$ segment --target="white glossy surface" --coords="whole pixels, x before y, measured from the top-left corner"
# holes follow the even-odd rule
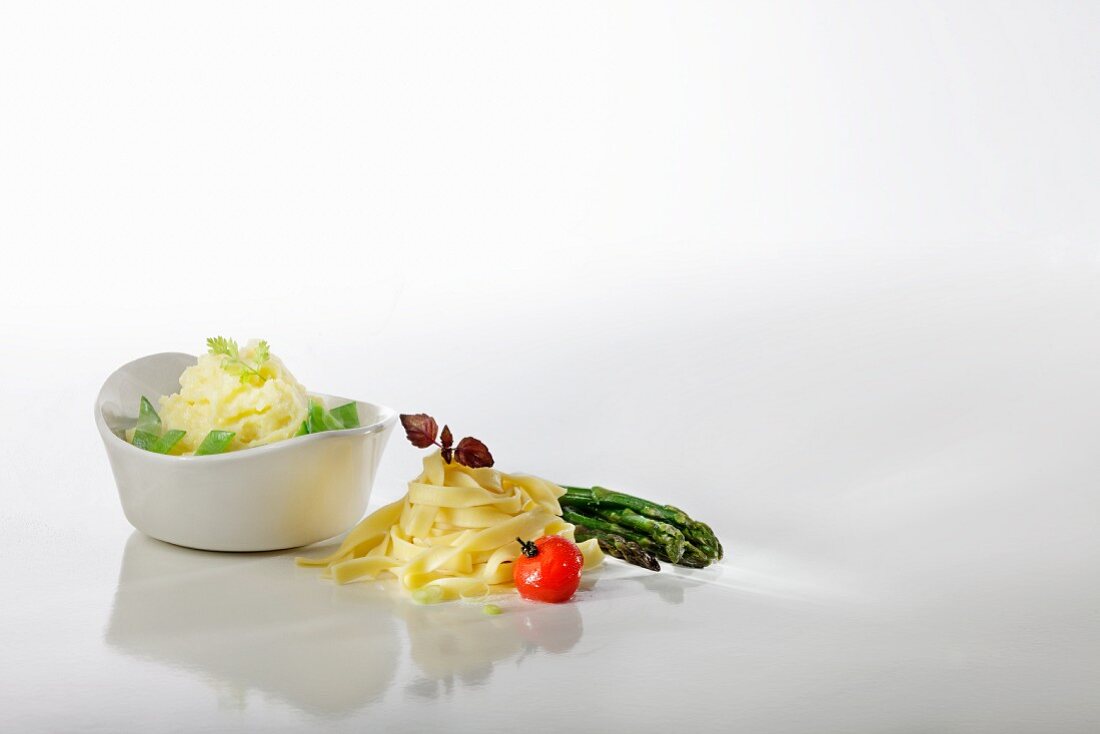
[[[627,731],[1092,733],[1100,729],[1100,452],[1100,165],[1097,7],[1094,3],[521,3],[189,4],[11,3],[0,12],[0,337],[0,426],[0,729],[7,731]],[[211,555],[165,546],[136,535],[124,518],[88,407],[106,373],[141,353],[198,348],[211,333],[266,338],[307,388],[433,414],[488,442],[503,468],[614,486],[668,499],[715,524],[731,555],[714,573],[646,575],[609,567],[575,604],[554,608],[513,605],[498,619],[466,607],[411,609],[370,584],[336,588],[281,554]],[[418,452],[393,437],[379,470],[373,501],[394,500],[417,469]]]
[[[196,356],[180,353],[163,353],[139,358],[116,369],[106,380],[96,399],[94,420],[110,462],[125,516],[137,529],[154,538],[188,548],[217,551],[263,551],[293,548],[325,540],[350,529],[365,512],[381,457],[398,415],[391,409],[358,400],[359,428],[321,433],[247,450],[206,457],[160,455],[137,449],[124,440],[124,432],[136,423],[138,402],[143,395],[154,401],[179,390],[179,377],[186,368],[196,363]],[[330,408],[351,400],[312,393]]]

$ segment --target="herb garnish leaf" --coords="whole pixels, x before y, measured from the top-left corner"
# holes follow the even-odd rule
[[[473,437],[466,437],[460,440],[457,446],[453,446],[453,435],[448,425],[444,425],[442,433],[437,442],[438,424],[434,418],[426,414],[400,414],[400,420],[409,441],[417,448],[439,447],[442,458],[448,464],[455,460],[459,463],[470,468],[479,468],[492,467],[494,463],[493,457],[484,443]]]
[[[493,457],[484,443],[474,437],[463,437],[455,449],[455,457],[459,463],[471,468],[477,468],[492,467],[494,463]]]
[[[450,463],[454,455],[453,442],[453,437],[448,425],[444,425],[443,429],[440,436],[441,453],[446,463]]]
[[[207,345],[211,354],[223,356],[222,368],[231,374],[239,376],[242,383],[257,379],[262,383],[265,379],[261,372],[262,367],[270,358],[269,343],[261,339],[252,350],[250,363],[241,358],[238,344],[235,340],[219,336],[207,339]]]
[[[405,429],[408,440],[417,448],[427,448],[436,444],[436,435],[438,431],[438,425],[433,418],[425,414],[402,414],[400,418],[402,425]]]

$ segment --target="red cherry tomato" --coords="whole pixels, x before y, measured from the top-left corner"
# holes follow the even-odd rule
[[[533,600],[556,603],[566,601],[573,596],[579,585],[583,563],[583,557],[578,547],[572,542],[560,536],[551,535],[542,537],[533,542],[516,539],[521,543],[522,554],[514,563],[514,580],[516,588],[522,597]]]

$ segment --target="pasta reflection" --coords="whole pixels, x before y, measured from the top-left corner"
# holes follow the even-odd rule
[[[411,695],[433,697],[450,691],[456,686],[471,686],[483,684],[489,679],[497,663],[515,658],[519,665],[529,655],[566,653],[575,647],[583,636],[583,624],[579,606],[576,602],[554,605],[519,602],[509,603],[502,615],[490,617],[483,614],[478,605],[456,603],[425,607],[406,605],[399,611],[406,624],[410,642],[410,655],[422,675],[406,688]]]
[[[585,654],[576,649],[584,634],[582,612],[588,604],[642,595],[656,598],[670,605],[682,604],[687,590],[710,583],[721,573],[718,568],[702,571],[670,570],[657,574],[614,562],[585,574],[581,587],[583,596],[600,586],[599,596],[575,599],[566,604],[544,604],[525,602],[516,597],[503,602],[504,614],[492,617],[484,615],[477,604],[454,603],[423,607],[410,604],[396,605],[397,614],[404,620],[409,638],[409,653],[421,675],[406,686],[407,694],[416,697],[435,697],[449,693],[457,687],[482,685],[488,681],[497,665],[510,661],[521,667],[527,658],[542,655]]]
[[[120,652],[200,674],[209,682],[222,706],[243,707],[250,692],[259,692],[316,715],[341,715],[355,710],[378,698],[392,682],[401,648],[390,599],[373,589],[347,587],[319,593],[314,573],[293,568],[293,552],[229,554],[194,551],[162,543],[135,532],[126,543],[114,603],[105,636],[107,644]]]

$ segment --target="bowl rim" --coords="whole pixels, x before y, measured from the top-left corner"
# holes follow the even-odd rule
[[[105,442],[112,441],[137,455],[159,461],[176,462],[208,462],[242,460],[248,457],[258,457],[325,439],[351,435],[366,435],[385,431],[397,421],[397,413],[394,409],[377,403],[310,391],[308,395],[325,399],[343,400],[377,408],[383,414],[380,419],[367,425],[293,437],[272,443],[241,450],[204,456],[159,454],[141,449],[124,440],[107,426],[103,413],[103,394],[107,387],[118,374],[139,362],[161,358],[185,357],[191,360],[198,360],[196,356],[181,352],[158,352],[134,359],[118,367],[105,379],[96,396],[94,407],[95,421],[101,437]]]

